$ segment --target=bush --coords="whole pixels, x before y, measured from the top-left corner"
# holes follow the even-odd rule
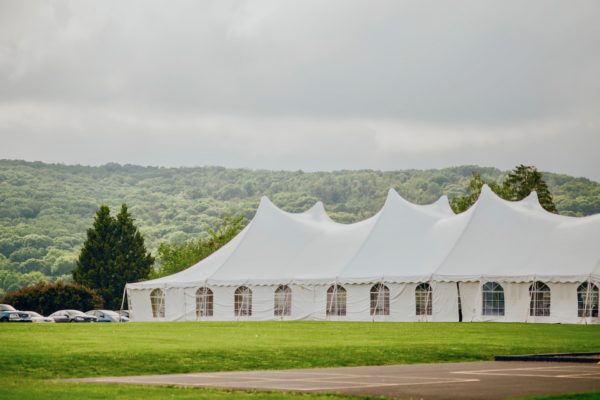
[[[102,298],[93,290],[85,286],[74,283],[66,283],[58,282],[56,283],[40,283],[22,288],[16,291],[8,292],[0,302],[6,304],[10,304],[19,310],[35,311],[43,315],[47,315],[61,309],[75,309],[84,311],[95,309],[102,308],[103,304]]]

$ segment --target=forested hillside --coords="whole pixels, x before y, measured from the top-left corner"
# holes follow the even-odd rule
[[[208,225],[214,225],[228,213],[242,214],[249,219],[253,216],[261,196],[265,195],[283,209],[294,212],[306,210],[318,200],[322,200],[332,218],[341,222],[353,222],[373,215],[382,206],[388,189],[392,187],[408,200],[423,204],[433,202],[443,194],[452,198],[463,194],[473,173],[478,171],[485,179],[498,179],[506,173],[497,169],[467,166],[425,171],[413,170],[384,172],[368,170],[306,173],[301,171],[256,171],[215,167],[171,168],[110,164],[98,167],[57,165],[34,162],[0,160],[0,293],[42,280],[68,279],[84,237],[100,204],[108,204],[115,212],[122,203],[127,203],[140,229],[145,234],[147,247],[154,251],[161,241],[181,242],[204,234]],[[548,183],[559,212],[566,215],[585,215],[600,213],[600,184],[584,179],[545,172],[544,177]]]

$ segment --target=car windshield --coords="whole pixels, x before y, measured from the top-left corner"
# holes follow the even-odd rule
[[[35,312],[30,311],[26,313],[31,317],[42,317],[41,315],[36,312]]]

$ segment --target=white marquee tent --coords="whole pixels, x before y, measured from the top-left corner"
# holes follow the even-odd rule
[[[294,214],[283,211],[263,197],[253,220],[228,244],[201,262],[181,272],[155,280],[127,284],[126,291],[132,318],[137,321],[166,320],[248,320],[299,319],[363,321],[496,321],[598,323],[598,288],[600,284],[600,215],[580,218],[561,216],[546,212],[540,205],[535,192],[520,202],[508,202],[498,197],[485,185],[478,201],[466,212],[456,215],[451,211],[446,196],[427,206],[411,204],[391,189],[382,210],[369,219],[351,224],[336,223],[329,218],[320,202],[304,213]]]

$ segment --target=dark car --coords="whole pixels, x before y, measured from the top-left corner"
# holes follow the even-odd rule
[[[2,311],[0,315],[0,322],[32,322],[31,318],[29,316],[26,312],[18,311]]]
[[[97,318],[93,316],[89,315],[77,310],[60,310],[48,316],[53,318],[55,322],[96,322]]]
[[[109,310],[91,310],[85,313],[88,315],[94,316],[97,318],[97,322],[128,322],[129,320],[127,317],[120,315],[117,312]]]

